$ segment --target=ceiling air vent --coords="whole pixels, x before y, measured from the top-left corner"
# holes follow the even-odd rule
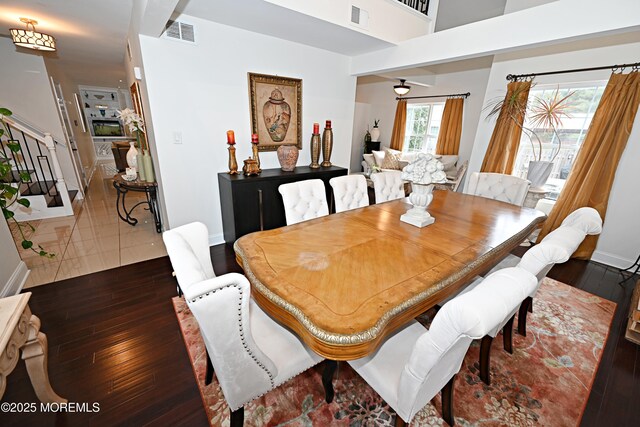
[[[193,25],[178,21],[169,20],[166,26],[162,37],[180,40],[193,43],[195,41],[194,27]]]
[[[364,28],[368,28],[368,12],[356,6],[352,5],[351,10],[351,23],[357,26]]]

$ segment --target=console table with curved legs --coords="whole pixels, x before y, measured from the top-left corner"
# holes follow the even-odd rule
[[[134,209],[140,205],[146,204],[151,212],[154,218],[157,233],[162,233],[162,227],[157,198],[157,182],[148,182],[136,180],[134,181],[127,181],[123,179],[121,174],[116,174],[113,179],[113,185],[117,192],[117,197],[116,204],[118,215],[123,221],[133,226],[137,224],[138,220],[131,215]],[[144,192],[146,196],[146,200],[137,203],[128,210],[125,203],[126,195],[129,191]]]
[[[63,403],[68,401],[57,395],[53,390],[49,381],[47,365],[47,339],[44,333],[40,332],[40,319],[31,313],[28,303],[31,293],[26,293],[0,299],[0,400],[3,396],[6,386],[6,379],[16,366],[21,352],[25,362],[28,374],[35,392],[39,400],[44,403]]]

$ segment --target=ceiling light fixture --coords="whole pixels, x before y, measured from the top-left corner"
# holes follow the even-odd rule
[[[406,95],[410,90],[411,88],[412,87],[405,84],[406,79],[400,79],[400,84],[394,86],[394,90],[397,95],[402,96]]]
[[[15,45],[35,50],[50,51],[55,51],[56,47],[55,38],[51,35],[35,31],[35,26],[38,22],[32,19],[21,17],[20,21],[26,24],[26,29],[22,29],[14,28],[10,29],[12,40]]]

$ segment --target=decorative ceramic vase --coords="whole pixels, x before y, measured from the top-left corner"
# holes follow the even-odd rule
[[[531,188],[539,189],[545,185],[552,171],[553,167],[553,163],[548,161],[530,161],[529,164],[527,174],[527,178],[531,183]]]
[[[410,202],[413,204],[413,208],[409,209],[406,213],[401,216],[401,221],[405,222],[418,227],[424,227],[433,223],[436,220],[426,211],[426,207],[430,204],[433,199],[433,195],[432,193],[434,186],[433,184],[419,184],[412,181],[412,191],[409,197]]]
[[[378,126],[374,126],[370,133],[371,137],[371,141],[376,142],[378,142],[380,137],[380,128],[379,130]]]
[[[137,157],[137,163],[138,167],[137,169],[138,175],[138,179],[141,181],[146,181],[146,174],[144,162],[143,153],[139,152],[136,157]]]
[[[321,149],[321,141],[319,133],[313,133],[311,139],[310,146],[311,160],[311,164],[308,166],[313,169],[320,168],[319,162]]]
[[[294,145],[280,145],[277,150],[277,157],[283,171],[289,172],[294,170],[299,156],[299,152],[298,148]]]
[[[130,149],[127,151],[126,158],[127,163],[130,168],[136,168],[137,166],[137,159],[138,151],[135,146],[135,141],[129,141]]]
[[[155,177],[152,160],[149,151],[144,151],[143,156],[143,160],[145,176],[145,181],[148,182],[153,182],[155,181]]]
[[[368,128],[365,134],[364,140],[365,144],[372,141],[372,136]]]
[[[282,92],[277,88],[273,90],[269,99],[264,105],[263,110],[263,117],[265,125],[271,139],[275,142],[281,142],[284,140],[287,133],[291,118],[291,107],[284,99]]]
[[[331,121],[327,119],[325,128],[322,137],[322,147],[323,161],[321,164],[322,167],[329,167],[332,165],[330,161],[331,154],[333,145],[333,134],[331,126]]]

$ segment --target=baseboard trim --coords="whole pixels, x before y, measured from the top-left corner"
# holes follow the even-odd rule
[[[223,234],[210,234],[209,237],[209,245],[212,246],[220,244],[225,243],[224,236]]]
[[[20,261],[13,273],[9,279],[4,285],[4,286],[0,291],[0,297],[6,297],[15,295],[21,292],[28,277],[30,273],[30,271],[27,267],[24,261]]]
[[[595,250],[590,260],[618,268],[623,269],[627,268],[633,264],[634,260],[623,258],[617,255],[602,251]]]

